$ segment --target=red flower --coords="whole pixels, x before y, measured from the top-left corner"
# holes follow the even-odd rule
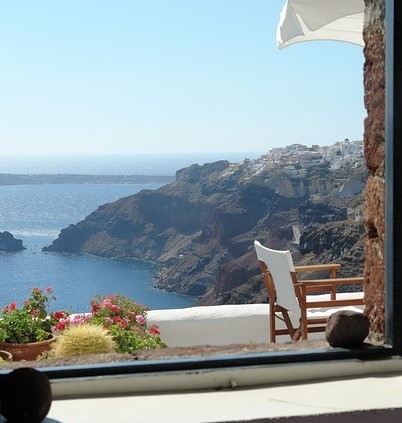
[[[120,307],[116,305],[112,304],[109,307],[112,312],[118,312],[120,311]]]
[[[64,322],[59,322],[51,329],[56,332],[60,331],[65,330],[67,326],[67,322],[63,321]]]
[[[160,331],[157,325],[152,325],[149,330],[149,333],[155,335],[160,335]]]
[[[49,293],[49,294],[53,292],[53,289],[51,287],[47,287],[49,288],[46,288],[47,293]]]
[[[60,318],[64,318],[66,317],[66,313],[65,313],[61,311],[57,311],[53,313],[52,317],[57,320],[62,319]]]
[[[113,319],[114,324],[117,324],[124,328],[127,328],[128,326],[127,322],[122,319],[121,317],[117,316],[116,315]]]
[[[16,302],[12,302],[11,304],[10,302],[9,309],[11,310],[15,310],[16,306]]]

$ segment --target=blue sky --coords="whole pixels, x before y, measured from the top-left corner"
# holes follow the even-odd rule
[[[165,153],[224,152],[265,152],[271,148],[295,143],[327,145],[345,139],[362,139],[363,121],[366,115],[363,103],[363,52],[361,47],[344,43],[322,42],[301,43],[280,51],[276,48],[275,33],[284,0],[23,0],[3,1],[0,17],[0,49],[2,60],[0,68],[0,137],[3,155],[12,154]]]

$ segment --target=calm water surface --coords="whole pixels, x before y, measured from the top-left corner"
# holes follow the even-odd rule
[[[29,295],[31,287],[53,287],[58,300],[51,309],[66,308],[72,311],[89,311],[89,301],[95,294],[123,293],[152,308],[178,308],[192,305],[195,299],[164,292],[153,287],[153,279],[157,268],[143,262],[109,260],[82,255],[67,255],[42,252],[42,247],[51,243],[58,235],[60,230],[83,219],[100,205],[134,194],[142,189],[156,189],[161,185],[155,184],[115,185],[111,184],[87,185],[70,184],[56,185],[37,185],[0,186],[0,231],[9,231],[17,238],[22,239],[27,249],[17,253],[0,253],[0,308],[14,300],[20,303]],[[196,153],[177,155],[146,154],[134,155],[51,156],[0,156],[0,173],[21,174],[87,174],[110,175],[174,175],[177,170],[195,163],[201,164],[223,159],[238,163],[247,157],[259,157],[257,153]]]
[[[22,302],[28,295],[32,287],[52,287],[58,300],[52,305],[52,309],[67,309],[80,312],[89,310],[89,301],[97,294],[121,293],[128,295],[137,301],[154,309],[161,308],[178,308],[192,305],[195,299],[164,292],[153,287],[153,277],[158,268],[145,263],[134,261],[122,261],[105,259],[84,255],[61,254],[42,252],[42,247],[51,243],[57,236],[62,228],[81,220],[100,205],[135,193],[143,189],[157,189],[159,184],[135,185],[115,185],[109,184],[89,185],[64,184],[66,185],[38,185],[0,186],[0,231],[9,231],[17,238],[22,239],[26,250],[15,253],[0,253],[0,308],[13,301]]]

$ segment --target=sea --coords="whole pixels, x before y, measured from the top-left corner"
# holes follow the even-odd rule
[[[152,309],[166,309],[191,307],[198,298],[174,294],[155,288],[155,277],[159,268],[154,264],[133,260],[113,260],[81,254],[68,254],[43,252],[42,248],[52,243],[63,228],[80,221],[101,205],[137,193],[143,189],[158,189],[161,183],[135,184],[87,184],[76,184],[0,185],[0,232],[9,231],[17,238],[22,240],[26,249],[19,252],[0,252],[0,309],[15,300],[21,306],[33,287],[46,288],[51,286],[57,299],[50,304],[49,311],[63,309],[76,313],[89,311],[91,299],[98,295],[121,293]],[[209,153],[205,154],[150,155],[145,154],[129,155],[45,156],[5,156],[0,158],[0,174],[97,175],[174,175],[177,170],[195,163],[201,164],[223,159],[238,163],[245,158],[258,158],[258,153]]]

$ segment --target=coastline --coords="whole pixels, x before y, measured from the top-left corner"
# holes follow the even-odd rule
[[[175,175],[92,175],[70,174],[0,174],[0,186],[13,185],[27,185],[50,184],[135,184],[158,183],[169,183],[175,179]]]

